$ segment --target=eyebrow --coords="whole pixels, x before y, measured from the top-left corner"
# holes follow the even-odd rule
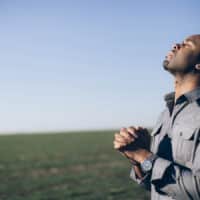
[[[189,39],[186,39],[182,42],[187,43],[185,42],[192,44],[192,46],[195,46],[195,42],[193,40]]]

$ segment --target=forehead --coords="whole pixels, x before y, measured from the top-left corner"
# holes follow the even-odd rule
[[[188,37],[183,41],[188,42],[192,42],[195,46],[199,46],[200,48],[200,35],[193,35]]]

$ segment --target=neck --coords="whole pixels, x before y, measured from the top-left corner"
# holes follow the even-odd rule
[[[192,75],[190,74],[186,74],[188,75],[176,75],[175,78],[175,102],[178,98],[179,97],[185,93],[189,92],[197,88],[198,87],[200,87],[200,77],[197,73],[197,75],[192,74]]]

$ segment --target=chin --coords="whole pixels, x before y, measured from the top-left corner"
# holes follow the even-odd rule
[[[168,69],[169,61],[168,60],[164,60],[163,63],[163,68],[166,70],[170,70]]]
[[[169,60],[164,60],[163,62],[163,66],[164,70],[168,71],[170,74],[175,75],[176,74],[176,70],[172,68],[170,68],[169,63],[170,63]]]

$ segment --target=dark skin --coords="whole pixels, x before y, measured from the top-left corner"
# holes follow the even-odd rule
[[[169,53],[168,53],[163,62],[164,69],[174,76],[175,101],[183,94],[193,90],[200,86],[200,35],[193,35],[188,37],[180,44],[175,44]],[[140,127],[137,128],[133,126],[128,128],[121,128],[119,133],[115,133],[115,137],[113,142],[114,146],[114,149],[118,150],[127,158],[133,162],[139,164],[134,166],[136,174],[140,178],[142,178],[143,174],[141,170],[139,165],[147,158],[152,154],[149,149],[149,140],[147,136],[145,137],[143,133],[146,131],[144,128]],[[126,148],[131,146],[134,148]]]

